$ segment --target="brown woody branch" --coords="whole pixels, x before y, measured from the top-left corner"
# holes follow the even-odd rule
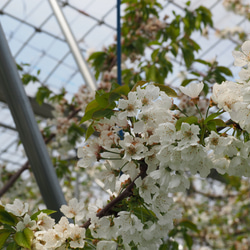
[[[131,196],[133,195],[133,191],[132,190],[135,185],[134,181],[140,177],[143,179],[146,177],[147,166],[145,163],[141,163],[140,166],[140,172],[137,176],[126,188],[123,192],[110,202],[102,209],[95,215],[100,218],[105,216],[110,215],[114,213],[112,210],[117,204],[126,198]],[[90,225],[91,223],[91,219],[89,219],[81,226],[87,229]]]

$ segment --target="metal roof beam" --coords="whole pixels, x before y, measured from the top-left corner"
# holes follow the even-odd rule
[[[54,118],[52,112],[54,109],[51,105],[44,103],[41,105],[39,105],[35,99],[36,98],[30,97],[28,97],[29,100],[32,108],[34,112],[37,116],[39,116],[43,118]],[[6,97],[1,89],[0,90],[0,102],[4,102],[5,103],[7,102]]]
[[[91,72],[86,61],[85,61],[74,36],[61,9],[57,1],[58,0],[49,0],[50,4],[64,35],[67,41],[73,56],[78,66],[80,72],[86,84],[92,91],[96,91],[97,87],[96,81]]]

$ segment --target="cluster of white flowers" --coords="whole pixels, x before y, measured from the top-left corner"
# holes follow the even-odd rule
[[[223,3],[224,6],[227,10],[235,12],[236,14],[246,16],[244,17],[249,18],[250,16],[250,5],[248,1],[242,0],[224,0]]]
[[[79,226],[76,222],[84,219],[85,213],[82,212],[84,208],[84,204],[74,199],[69,202],[69,206],[62,206],[61,210],[66,216],[61,217],[60,221],[56,224],[54,219],[45,213],[41,212],[37,215],[36,219],[32,220],[28,213],[28,203],[24,203],[18,199],[15,199],[13,204],[0,205],[8,212],[18,217],[18,222],[15,227],[16,231],[20,232],[27,228],[33,231],[32,242],[32,249],[41,250],[51,250],[60,248],[61,249],[68,249],[69,246],[74,249],[75,248],[83,248],[85,243],[85,233],[86,229]],[[75,223],[70,223],[68,218],[73,218],[75,221]]]
[[[219,108],[222,108],[229,113],[233,121],[239,123],[240,127],[250,133],[250,71],[250,41],[245,41],[241,47],[242,51],[233,51],[233,55],[235,59],[235,66],[245,67],[239,72],[240,80],[237,82],[226,81],[221,84],[215,84],[213,88],[213,93],[212,97],[213,101],[217,104]]]
[[[92,140],[85,146],[78,149],[78,155],[81,159],[78,163],[79,167],[89,168],[94,161],[106,160],[105,169],[102,173],[103,180],[106,189],[117,192],[116,184],[123,175],[129,182],[133,182],[144,205],[154,216],[143,223],[136,213],[121,211],[114,217],[106,218],[90,217],[93,223],[90,227],[96,238],[115,239],[121,235],[124,244],[134,244],[140,249],[148,249],[149,245],[153,250],[161,243],[160,226],[166,232],[173,227],[173,220],[180,215],[174,211],[172,193],[185,191],[189,186],[189,181],[185,173],[199,174],[203,177],[207,177],[211,168],[215,168],[223,174],[250,176],[249,155],[249,143],[245,143],[232,136],[222,136],[214,132],[207,136],[203,144],[201,141],[200,126],[183,122],[177,130],[177,121],[175,112],[171,110],[174,101],[152,83],[143,88],[138,86],[135,91],[129,93],[127,99],[120,99],[117,106],[118,109],[110,119],[105,118],[95,123],[95,128],[99,133],[99,137]],[[181,89],[182,92],[190,97],[195,101],[204,87],[203,83],[198,83]],[[238,93],[233,89],[234,94]],[[221,101],[221,95],[218,100]],[[225,103],[229,101],[228,97]]]
[[[234,37],[238,35],[238,36],[242,34],[246,35],[245,34],[245,32],[243,28],[239,26],[234,26],[236,27],[230,27],[220,30],[216,30],[216,36],[226,39],[224,38],[230,38]]]
[[[79,167],[89,168],[96,162],[100,161],[104,162],[100,178],[104,181],[104,189],[114,192],[109,202],[105,207],[90,206],[85,210],[85,203],[72,199],[69,204],[61,206],[61,212],[66,215],[56,224],[54,220],[42,211],[34,217],[28,216],[28,204],[16,199],[13,204],[1,205],[5,210],[18,218],[18,222],[15,227],[16,232],[23,231],[27,228],[33,232],[32,249],[57,249],[82,248],[87,244],[92,244],[86,235],[86,228],[90,228],[87,234],[97,241],[93,243],[97,250],[135,247],[140,250],[158,249],[169,232],[174,226],[174,221],[181,218],[181,210],[174,205],[173,193],[186,191],[190,186],[188,174],[197,175],[206,178],[214,167],[219,173],[240,176],[250,177],[250,141],[245,141],[228,134],[216,132],[214,128],[209,128],[207,117],[199,119],[195,117],[179,117],[174,108],[173,100],[163,91],[152,83],[145,86],[138,86],[125,97],[118,102],[113,116],[93,122],[94,129],[98,132],[98,136],[86,142],[85,146],[78,149]],[[244,67],[240,74],[241,80],[237,83],[227,81],[214,85],[212,98],[219,108],[228,112],[233,120],[243,129],[250,133],[250,40],[242,44],[242,51],[234,51],[235,65]],[[203,82],[190,84],[186,87],[180,87],[181,92],[190,98],[196,107],[199,102],[199,96],[204,86]],[[72,224],[68,219],[74,220]],[[118,201],[115,205],[112,201]]]

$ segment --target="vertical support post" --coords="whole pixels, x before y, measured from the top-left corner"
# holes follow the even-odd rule
[[[50,4],[59,24],[62,31],[66,39],[72,53],[79,68],[81,74],[86,83],[93,92],[97,89],[97,85],[95,79],[91,73],[87,63],[83,57],[76,41],[70,28],[62,11],[57,1],[58,0],[49,0]]]
[[[58,211],[52,216],[58,221],[62,215],[59,209],[60,209],[61,205],[66,203],[65,199],[60,186],[53,166],[43,139],[37,124],[29,101],[18,73],[16,65],[9,48],[1,24],[0,27],[0,86],[4,94],[18,131],[23,145],[42,196],[48,209],[54,210]]]
[[[117,0],[117,80],[119,85],[122,85],[121,68],[121,33],[120,16],[120,7],[121,1],[119,0]]]

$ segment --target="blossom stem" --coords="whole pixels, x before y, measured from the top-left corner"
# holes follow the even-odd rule
[[[198,112],[199,113],[201,118],[203,118],[199,108],[197,104],[195,104],[196,108],[197,108]]]
[[[207,118],[208,114],[209,111],[211,107],[209,105],[206,112],[205,118]]]
[[[174,108],[181,112],[183,114],[187,117],[188,117],[188,115],[176,105],[174,105]]]

